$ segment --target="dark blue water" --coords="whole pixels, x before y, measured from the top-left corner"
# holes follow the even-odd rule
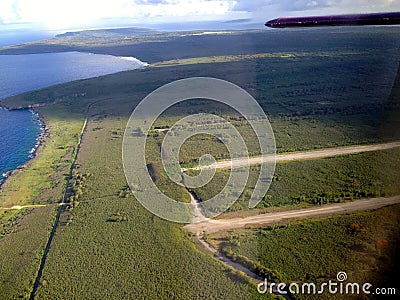
[[[8,111],[0,108],[0,181],[3,173],[5,173],[16,168],[25,162],[28,158],[32,157],[32,152],[36,142],[36,139],[40,133],[41,129],[41,125],[33,113],[27,110]]]
[[[70,52],[65,53],[58,53],[23,55],[0,55],[0,99],[21,93],[71,81],[104,75],[132,69],[136,69],[145,65],[145,64],[133,58],[122,58],[106,55],[97,55],[88,53]],[[32,156],[32,152],[41,129],[42,125],[36,116],[30,110],[23,110],[11,111],[0,108],[0,185],[3,178],[2,174],[12,170],[23,164]]]
[[[42,32],[30,31],[26,29],[22,30],[2,30],[2,34],[0,40],[0,45],[1,47],[6,46],[15,45],[44,39],[53,37],[55,35],[61,32]]]
[[[143,63],[133,58],[124,58],[107,55],[100,55],[88,53],[72,52],[66,52],[64,53],[32,54],[26,55],[0,55],[0,99],[12,95],[49,86],[74,80],[82,79],[104,75],[126,70],[142,67]]]

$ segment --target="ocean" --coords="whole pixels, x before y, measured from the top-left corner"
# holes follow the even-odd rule
[[[144,67],[146,64],[132,57],[116,57],[108,55],[100,55],[88,53],[71,52],[55,53],[20,55],[0,55],[0,99],[25,92],[75,80],[84,79]],[[8,110],[0,108],[0,184],[7,177],[2,175],[17,168],[33,156],[34,149],[42,126],[37,116],[31,110]]]
[[[41,130],[41,126],[39,122],[32,112],[25,110],[10,111],[0,108],[0,175],[12,170],[23,164],[28,159],[32,156],[36,140]],[[5,177],[3,174],[3,180]]]

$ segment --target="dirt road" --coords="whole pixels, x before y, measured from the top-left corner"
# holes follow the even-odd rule
[[[61,214],[65,209],[68,204],[68,192],[67,192],[69,184],[72,178],[73,172],[75,168],[76,164],[82,141],[83,136],[85,132],[89,118],[89,113],[91,106],[103,100],[99,100],[89,104],[86,109],[85,118],[81,131],[80,135],[78,137],[78,142],[76,146],[75,154],[72,161],[66,182],[64,187],[64,191],[62,199],[60,204],[57,210],[57,213],[45,248],[43,254],[37,275],[33,285],[29,300],[34,300],[41,281],[42,273],[46,262],[47,256],[50,250],[51,244],[56,232],[57,227],[58,227]]]
[[[12,207],[6,208],[0,208],[0,210],[19,210],[27,208],[37,208],[47,206],[45,205],[29,205],[19,206],[17,205]]]
[[[234,229],[243,228],[247,226],[254,226],[272,224],[285,220],[304,219],[314,218],[328,216],[338,214],[342,214],[360,211],[376,209],[386,206],[400,203],[400,195],[388,198],[375,198],[344,203],[325,205],[311,208],[296,210],[281,212],[263,214],[242,218],[211,220],[204,222],[186,225],[184,228],[189,231],[197,234],[208,233],[206,234]]]
[[[192,193],[188,191],[188,192],[190,196],[192,206],[191,210],[192,220],[193,223],[196,223],[208,221],[211,219],[205,217],[202,212],[199,201],[198,201]]]
[[[329,148],[317,150],[277,154],[275,158],[277,163],[282,162],[305,160],[317,159],[337,156],[361,153],[381,150],[385,150],[400,147],[400,141],[395,142],[381,144],[349,146],[345,147]],[[235,168],[246,167],[247,159],[236,159],[234,160],[227,160],[219,161],[212,165],[207,166],[203,166],[203,168],[212,168],[215,166],[216,169],[222,169]],[[258,156],[249,158],[250,165],[258,165],[270,161],[274,157],[268,156]],[[197,167],[193,170],[199,170],[200,167]],[[184,172],[188,169],[183,169]]]

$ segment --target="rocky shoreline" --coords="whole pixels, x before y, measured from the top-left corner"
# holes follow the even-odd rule
[[[36,139],[34,147],[30,150],[25,163],[17,167],[16,169],[8,171],[2,174],[0,178],[0,190],[6,182],[8,178],[13,175],[13,174],[19,170],[24,169],[29,161],[35,157],[36,157],[37,153],[42,145],[44,144],[46,139],[50,134],[49,130],[44,120],[40,114],[32,109],[33,108],[29,108],[25,107],[25,108],[21,107],[21,108],[12,109],[12,110],[27,109],[31,112],[33,116],[33,120],[38,122],[40,127],[40,132],[37,138]]]

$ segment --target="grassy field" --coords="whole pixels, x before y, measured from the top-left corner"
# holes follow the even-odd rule
[[[73,210],[63,214],[47,260],[37,298],[55,298],[63,296],[93,298],[106,294],[109,298],[134,297],[167,298],[176,297],[189,299],[198,298],[220,298],[224,295],[246,299],[250,298],[259,299],[254,287],[241,275],[222,267],[211,258],[196,250],[193,238],[181,232],[179,226],[160,220],[149,213],[132,197],[125,193],[126,182],[122,170],[121,155],[122,129],[126,123],[126,107],[131,105],[131,99],[124,97],[117,106],[108,98],[90,98],[83,102],[68,106],[69,98],[65,97],[65,106],[72,111],[83,111],[87,103],[98,102],[90,112],[90,122],[85,134],[74,178],[76,192],[80,190],[78,199],[74,200]],[[24,290],[19,289],[19,282],[3,281],[5,287],[0,294],[6,298],[28,297],[40,259],[45,240],[38,246],[39,237],[30,250],[35,259],[27,255],[22,261],[32,268],[28,270],[20,269],[19,275],[24,286]],[[9,258],[3,273],[4,277],[21,264],[20,255],[14,252],[8,252]],[[4,257],[9,249],[6,241],[10,239],[15,242],[20,241],[13,228],[0,241],[4,247]],[[30,219],[24,216],[23,220],[47,237],[50,227],[38,226]],[[89,261],[93,262],[90,273],[85,266]],[[49,105],[49,114],[56,116],[58,109],[51,110]],[[67,119],[63,111],[59,117]],[[81,185],[78,178],[86,178]],[[115,278],[116,282],[110,282],[110,278]],[[93,149],[92,145],[102,145]],[[182,270],[186,270],[187,274],[182,274]],[[31,213],[32,218],[36,215]]]
[[[33,285],[47,241],[51,228],[53,219],[55,216],[55,205],[49,205],[45,207],[20,211],[6,212],[4,216],[0,217],[0,224],[5,226],[0,231],[0,297],[3,299],[29,299]]]
[[[15,205],[38,204],[56,203],[60,201],[67,174],[68,174],[75,148],[78,141],[78,136],[82,128],[84,117],[83,113],[75,113],[69,110],[63,104],[57,104],[50,107],[43,107],[36,109],[44,118],[47,127],[50,133],[45,144],[40,147],[36,158],[28,162],[23,169],[16,171],[6,182],[0,192],[0,207],[11,207]]]
[[[219,233],[212,235],[207,238],[214,246],[227,255],[236,259],[249,260],[260,264],[266,268],[272,270],[276,277],[274,282],[312,282],[322,284],[330,279],[335,280],[337,272],[347,272],[349,282],[370,283],[375,287],[397,287],[396,280],[398,276],[399,234],[400,206],[396,205],[374,211],[358,213],[315,220],[279,224],[249,231],[243,230],[226,233]],[[295,296],[295,299],[307,299],[306,296]],[[342,295],[343,299],[349,299],[349,295]],[[330,298],[338,299],[340,294]],[[326,293],[325,298],[330,297]]]
[[[38,299],[73,298],[198,299],[259,299],[254,285],[241,275],[228,269],[197,249],[193,237],[183,232],[180,225],[164,221],[147,212],[127,191],[121,160],[122,137],[128,117],[137,103],[153,90],[171,81],[193,76],[210,76],[231,81],[253,94],[271,119],[279,152],[384,141],[380,134],[385,112],[385,103],[390,92],[399,57],[397,35],[393,35],[394,29],[377,29],[361,30],[356,40],[351,28],[342,35],[334,29],[327,32],[288,31],[272,40],[265,32],[242,32],[224,36],[160,35],[146,32],[149,36],[131,40],[132,32],[115,32],[107,46],[107,34],[103,40],[96,39],[96,32],[65,36],[58,40],[5,49],[1,53],[27,53],[60,50],[79,50],[136,57],[155,64],[148,68],[64,84],[6,99],[2,104],[14,108],[35,104],[50,129],[50,136],[36,158],[11,177],[0,192],[0,207],[22,204],[43,203],[46,207],[18,212],[5,212],[0,220],[3,229],[0,233],[1,283],[0,298],[12,299],[29,296],[54,216],[55,205],[60,199],[89,103],[89,121],[71,183],[71,208],[63,214],[48,256],[37,295]],[[381,152],[322,160],[278,165],[271,193],[262,206],[303,203],[310,204],[316,193],[331,193],[356,191],[389,195],[398,193],[398,149]],[[229,117],[247,139],[252,154],[257,154],[257,147],[252,138],[251,130],[226,109],[190,101],[161,118],[157,126],[170,126],[183,115],[194,111],[213,112]],[[224,147],[214,140],[199,136],[187,142],[180,160],[190,164],[206,151],[224,157]],[[189,201],[186,192],[166,180],[160,167],[156,173],[157,183],[167,194],[176,196],[182,201]],[[148,161],[156,166],[159,161],[159,146],[164,134],[153,132],[148,142]],[[205,198],[215,190],[215,185],[209,189],[199,196]],[[115,46],[115,41],[123,38],[127,44]],[[261,53],[268,53],[269,48],[276,54],[256,56]],[[241,201],[233,209],[241,209],[245,201]],[[320,225],[314,232],[315,236],[322,233]],[[161,62],[176,60],[173,66]]]
[[[41,208],[17,210],[1,210],[0,223],[0,279],[1,285],[0,298],[4,299],[29,298],[45,246],[52,227],[57,203],[61,201],[67,176],[75,153],[79,134],[83,126],[84,115],[80,110],[72,109],[64,103],[41,107],[36,109],[43,117],[50,134],[46,139],[46,143],[40,147],[36,157],[28,162],[23,169],[18,170],[9,178],[0,191],[0,207],[7,208],[17,205],[42,204],[47,206]]]
[[[277,164],[275,174],[270,189],[258,207],[263,210],[273,207],[293,205],[316,205],[349,201],[357,199],[396,195],[400,194],[399,176],[400,164],[400,148],[388,150],[315,160],[281,163]],[[218,170],[215,176],[206,186],[193,190],[200,200],[208,200],[221,191],[221,187],[229,179],[230,170]],[[247,186],[238,201],[230,208],[229,212],[248,210],[248,201],[259,175],[259,167],[255,166],[251,170]]]
[[[301,49],[305,52],[320,52],[343,51],[347,52],[365,48],[378,48],[383,56],[392,46],[396,47],[398,29],[394,27],[390,28],[364,27],[366,28],[346,28],[312,29],[277,31],[263,30],[233,31],[223,34],[197,35],[203,31],[185,32],[158,32],[140,29],[131,29],[95,30],[65,34],[56,38],[13,46],[4,47],[0,49],[0,54],[19,54],[76,51],[88,52],[121,56],[133,56],[150,63],[174,60],[209,56],[244,55],[250,55],[262,53],[291,52]]]
[[[125,124],[124,120],[108,119],[91,121],[84,139],[78,161],[81,174],[92,174],[86,181],[78,206],[64,215],[47,260],[38,294],[38,299],[53,299],[59,297],[93,299],[100,297],[111,299],[131,298],[140,299],[168,299],[172,298],[187,299],[216,298],[257,299],[254,287],[241,276],[221,266],[211,258],[197,250],[191,237],[182,232],[179,225],[162,220],[149,213],[132,197],[124,197],[120,195],[121,188],[126,184],[121,166],[121,137],[117,138],[112,133]],[[102,145],[93,152],[92,144]]]

